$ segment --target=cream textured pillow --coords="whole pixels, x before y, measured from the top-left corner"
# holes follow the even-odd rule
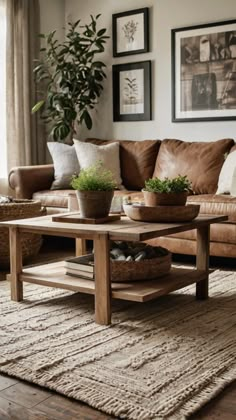
[[[122,181],[120,171],[119,145],[119,143],[115,142],[107,145],[99,146],[91,143],[83,142],[73,139],[78,160],[81,170],[95,164],[99,160],[103,162],[104,167],[112,172],[116,183],[118,188],[122,189]]]
[[[236,165],[233,173],[233,176],[231,184],[230,194],[235,197],[236,197]]]
[[[216,194],[219,194],[230,193],[233,176],[234,171],[236,167],[236,150],[235,150],[228,155],[222,167],[219,177],[218,184],[218,188]]]
[[[72,175],[79,172],[79,165],[74,145],[73,147],[62,143],[54,142],[48,142],[47,145],[53,161],[54,167],[54,180],[51,186],[51,190],[60,189],[64,189],[71,188],[70,182],[71,182]]]

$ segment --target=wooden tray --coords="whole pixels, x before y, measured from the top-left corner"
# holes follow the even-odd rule
[[[117,214],[111,215],[109,215],[105,218],[101,218],[97,219],[93,218],[82,218],[78,212],[74,213],[67,213],[60,215],[52,216],[52,221],[58,222],[71,223],[93,224],[100,224],[107,223],[115,221],[120,220],[121,216]]]
[[[194,219],[198,214],[200,209],[200,205],[187,204],[183,206],[157,206],[153,207],[136,205],[123,205],[124,211],[127,216],[131,219],[136,221],[151,222],[181,222],[190,221]]]

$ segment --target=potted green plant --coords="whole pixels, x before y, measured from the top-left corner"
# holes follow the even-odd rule
[[[181,206],[186,204],[187,197],[191,189],[191,183],[187,177],[180,175],[171,179],[166,177],[165,179],[161,179],[157,177],[151,179],[151,178],[145,181],[145,187],[143,190],[144,197],[144,201],[146,206],[151,206],[170,205]]]
[[[106,29],[97,29],[97,20],[100,15],[93,17],[91,14],[91,20],[89,24],[81,25],[79,20],[74,23],[68,23],[68,29],[65,35],[65,42],[59,43],[55,36],[56,30],[48,34],[41,34],[40,37],[45,41],[45,45],[41,49],[40,60],[34,60],[38,63],[34,69],[35,79],[40,88],[42,98],[36,103],[32,109],[32,114],[41,110],[41,117],[50,129],[50,134],[54,141],[64,141],[69,138],[71,140],[76,131],[76,127],[84,123],[90,130],[92,126],[92,121],[91,112],[95,107],[102,92],[103,88],[103,82],[106,77],[104,69],[107,66],[97,58],[99,54],[104,52],[104,45],[109,37],[105,35]]]
[[[103,218],[108,216],[110,209],[112,200],[116,186],[112,172],[104,168],[102,162],[98,161],[93,165],[80,171],[79,175],[74,175],[72,178],[71,186],[76,190],[81,216],[85,218]]]

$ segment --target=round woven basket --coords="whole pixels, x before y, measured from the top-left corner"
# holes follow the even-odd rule
[[[39,201],[18,199],[14,199],[14,202],[0,204],[0,221],[6,221],[40,216],[43,214],[43,210],[41,210],[41,202]],[[28,258],[37,254],[42,244],[42,236],[37,234],[29,233],[23,233],[21,239],[23,261],[27,260]],[[0,265],[4,267],[9,265],[10,261],[9,244],[9,227],[0,227]]]
[[[145,259],[140,261],[119,261],[111,260],[111,282],[125,282],[143,280],[149,280],[157,278],[163,276],[169,272],[171,268],[171,264],[172,258],[170,251],[167,255],[149,259]]]

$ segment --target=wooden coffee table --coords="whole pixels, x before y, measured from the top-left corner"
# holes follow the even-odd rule
[[[11,290],[11,299],[20,302],[23,298],[23,282],[31,283],[95,295],[95,321],[99,324],[111,324],[111,298],[142,302],[148,301],[182,288],[189,284],[196,283],[196,299],[206,299],[208,295],[209,247],[210,225],[227,220],[227,216],[214,216],[202,215],[190,222],[180,223],[145,223],[133,221],[123,216],[121,220],[110,223],[95,225],[56,222],[52,221],[52,216],[48,216],[5,222],[1,222],[0,226],[8,226],[10,230]],[[166,275],[158,279],[126,283],[110,283],[110,261],[109,256],[110,240],[142,241],[193,229],[197,229],[197,251],[196,268],[192,269],[174,268]],[[64,261],[28,268],[22,268],[22,255],[20,241],[20,237],[23,232],[28,232],[75,238],[82,243],[85,239],[94,240],[95,268],[95,281],[65,275]],[[77,254],[79,249],[78,245]]]

